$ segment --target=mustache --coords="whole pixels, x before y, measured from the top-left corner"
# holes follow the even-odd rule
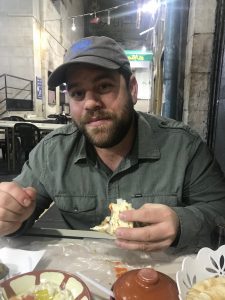
[[[93,118],[98,119],[112,119],[114,118],[114,114],[109,112],[97,110],[98,111],[90,111],[86,112],[86,114],[82,117],[80,121],[84,124],[90,122]]]

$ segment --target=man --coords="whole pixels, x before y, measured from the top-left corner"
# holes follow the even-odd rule
[[[176,121],[137,112],[133,108],[137,100],[137,82],[131,71],[129,61],[120,46],[112,39],[105,37],[87,37],[75,43],[66,54],[65,62],[52,73],[49,79],[49,86],[54,87],[66,82],[70,101],[70,110],[74,123],[54,131],[44,138],[30,154],[29,160],[25,164],[21,174],[11,183],[0,183],[0,235],[19,235],[32,225],[35,219],[54,201],[68,226],[75,229],[88,229],[100,223],[109,213],[108,207],[110,202],[115,202],[117,198],[123,198],[132,203],[134,209],[121,214],[120,219],[142,224],[135,228],[119,228],[116,232],[116,245],[128,249],[140,249],[149,251],[167,248],[171,246],[180,249],[195,245],[196,249],[211,244],[211,235],[218,219],[224,221],[225,211],[225,181],[219,168],[205,145],[196,133],[187,126]]]

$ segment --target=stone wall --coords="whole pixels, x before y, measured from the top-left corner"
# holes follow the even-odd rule
[[[191,0],[190,4],[188,33],[186,55],[185,80],[184,93],[183,121],[196,129],[203,139],[206,140],[207,132],[207,126],[208,110],[210,87],[210,78],[212,59],[213,44],[215,25],[215,14],[217,2],[216,0]]]
[[[62,63],[65,52],[74,40],[78,39],[84,35],[83,18],[77,19],[77,29],[75,33],[71,29],[72,21],[71,16],[83,13],[83,5],[81,0],[71,1],[70,0],[58,1],[58,10],[53,4],[52,0],[24,0],[16,1],[0,0],[0,58],[1,62],[0,67],[0,75],[6,73],[11,75],[25,78],[33,81],[34,93],[34,111],[30,112],[32,115],[47,117],[48,114],[61,112],[61,108],[59,105],[59,92],[57,88],[56,93],[56,101],[54,105],[49,105],[48,100],[48,88],[47,83],[48,77],[48,73],[54,70],[58,65]],[[36,82],[37,78],[42,82],[42,99],[38,99]],[[29,112],[12,112],[11,114],[23,115]]]

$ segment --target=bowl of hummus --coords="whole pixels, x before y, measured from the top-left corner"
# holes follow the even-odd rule
[[[75,300],[79,299],[92,300],[91,295],[89,290],[85,283],[77,276],[69,273],[58,270],[39,270],[18,275],[7,280],[6,280],[0,284],[2,297],[3,299],[12,300]]]

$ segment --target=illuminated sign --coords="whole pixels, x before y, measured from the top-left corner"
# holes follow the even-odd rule
[[[129,61],[132,62],[149,62],[153,60],[153,53],[151,52],[142,52],[141,50],[137,51],[139,50],[125,50],[125,54],[127,55]]]

